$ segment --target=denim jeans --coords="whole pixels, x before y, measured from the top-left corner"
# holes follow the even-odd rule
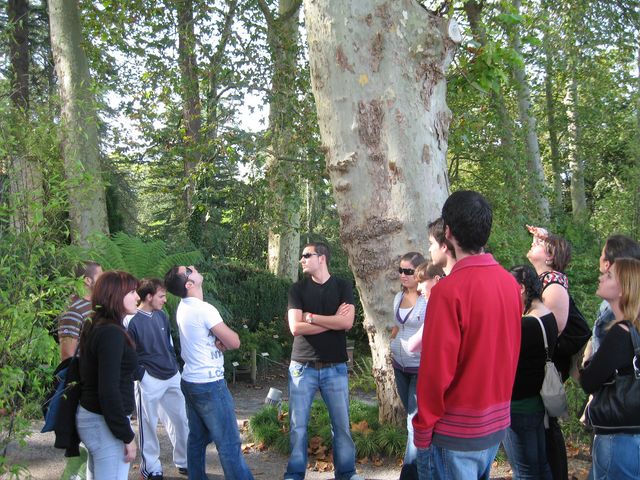
[[[517,413],[511,412],[511,426],[507,429],[504,447],[513,471],[513,479],[518,480],[551,480],[551,471],[547,460],[544,421],[545,412],[527,413]]]
[[[333,454],[336,480],[348,480],[355,476],[355,447],[351,437],[349,415],[349,399],[347,366],[343,363],[320,369],[316,369],[295,361],[291,361],[289,369],[289,398],[290,440],[291,454],[284,477],[285,479],[302,480],[305,475],[307,464],[307,428],[312,404],[315,394],[319,390],[328,410],[331,422],[333,441]]]
[[[216,446],[225,479],[234,480],[252,480],[253,477],[242,455],[240,437],[232,397],[224,380],[205,383],[194,383],[181,380],[181,388],[185,398],[189,430],[187,450],[188,476],[189,480],[207,480],[205,456],[207,445],[213,441]]]
[[[491,466],[496,456],[499,443],[485,450],[477,451],[456,451],[442,448],[432,444],[428,449],[418,448],[417,460],[419,480],[469,480],[474,479],[489,480]]]
[[[593,459],[593,472],[595,480],[615,480],[636,479],[640,478],[640,434],[620,434],[602,435],[596,434],[594,440],[592,455]]]
[[[404,465],[414,464],[416,460],[417,450],[413,441],[413,429],[412,420],[417,412],[417,403],[416,394],[417,374],[406,373],[394,368],[395,381],[399,396],[407,413],[407,433],[408,431],[407,443],[404,458]]]
[[[87,449],[88,453],[87,462],[87,480],[100,480],[104,479],[115,480],[127,480],[130,467],[130,463],[125,462],[124,442],[113,435],[102,415],[91,412],[79,405],[76,415],[76,426],[80,439]]]

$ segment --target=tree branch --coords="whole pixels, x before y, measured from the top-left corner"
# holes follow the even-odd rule
[[[268,25],[270,25],[275,21],[274,17],[271,12],[268,5],[266,4],[265,0],[257,0],[258,6],[264,15]]]
[[[284,22],[291,18],[299,9],[302,3],[302,0],[296,0],[296,2],[291,6],[289,10],[280,15],[279,20]],[[261,1],[263,0],[258,0]]]

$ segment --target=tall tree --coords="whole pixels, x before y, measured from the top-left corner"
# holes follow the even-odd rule
[[[525,131],[525,141],[527,156],[527,167],[530,177],[527,183],[528,189],[528,198],[532,205],[536,205],[540,218],[549,221],[549,204],[546,194],[546,182],[540,152],[537,131],[537,120],[532,108],[530,88],[526,76],[524,64],[514,63],[513,72],[518,101],[518,109],[520,122]],[[512,49],[522,58],[522,45],[519,25],[515,25],[510,29]],[[521,0],[513,0],[513,8],[516,14],[520,15]]]
[[[522,212],[519,192],[521,186],[519,172],[519,167],[514,125],[500,81],[496,79],[489,92],[492,107],[495,111],[497,122],[497,133],[500,140],[498,149],[502,164],[505,188],[512,193],[508,198],[509,209],[515,214]],[[474,39],[483,49],[482,55],[489,55],[490,50],[489,45],[490,41],[482,21],[482,13],[484,2],[473,0],[469,0],[464,2],[464,7]],[[490,67],[491,59],[486,63]]]
[[[192,211],[192,201],[195,190],[195,169],[201,158],[200,131],[202,123],[198,68],[196,53],[196,39],[194,27],[193,0],[176,0],[177,13],[178,47],[179,60],[181,75],[182,116],[184,133],[183,138],[184,171],[186,182],[184,193],[186,216],[190,215]]]
[[[273,14],[265,0],[258,0],[258,4],[266,20],[267,26],[267,39],[272,65],[271,89],[269,93],[269,151],[267,157],[267,176],[270,185],[271,195],[274,200],[271,205],[273,222],[269,229],[268,256],[268,266],[270,271],[276,275],[294,280],[298,278],[298,256],[300,244],[300,210],[301,206],[300,177],[292,167],[299,156],[299,146],[294,139],[295,117],[298,113],[296,84],[299,43],[298,13],[303,0],[278,0],[278,14]]]
[[[49,0],[50,36],[55,68],[59,84],[62,123],[61,128],[65,175],[67,180],[72,241],[82,245],[88,244],[89,238],[95,232],[108,233],[108,225],[105,192],[101,169],[96,109],[87,59],[83,46],[78,0]]]
[[[13,229],[17,232],[22,232],[34,225],[41,216],[43,196],[42,172],[37,158],[29,157],[25,144],[30,131],[29,124],[29,67],[30,63],[29,48],[29,7],[28,0],[7,0],[7,17],[10,28],[10,59],[12,119],[9,123],[13,138],[13,150],[10,154],[10,165],[9,169],[10,181],[11,201],[13,205],[12,220]]]
[[[554,91],[554,77],[555,79],[551,42],[549,38],[550,32],[545,27],[543,35],[544,66],[545,104],[545,109],[547,124],[547,129],[549,140],[550,157],[553,176],[553,203],[555,211],[558,212],[562,210],[563,191],[563,187],[559,133],[557,122],[555,94]]]
[[[388,327],[393,323],[392,302],[396,279],[394,268],[403,252],[427,250],[425,229],[426,223],[439,217],[442,205],[448,194],[448,182],[445,158],[451,114],[446,104],[446,71],[456,45],[461,38],[456,24],[410,0],[368,0],[348,2],[325,0],[305,0],[305,22],[308,35],[312,87],[316,101],[320,130],[340,222],[341,238],[356,280],[365,314],[365,326],[372,349],[373,363],[381,420],[401,424],[404,417],[395,392],[390,360]]]
[[[565,100],[569,122],[568,125],[569,141],[568,150],[568,157],[571,176],[570,181],[570,185],[572,212],[574,220],[578,221],[584,219],[587,214],[587,208],[584,175],[584,165],[582,141],[582,121],[579,102],[578,73],[578,67],[577,65],[579,53],[574,51],[573,56],[569,61],[570,67],[570,77]]]

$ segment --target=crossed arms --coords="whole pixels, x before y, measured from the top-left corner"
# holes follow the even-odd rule
[[[353,304],[342,303],[338,308],[334,315],[320,315],[298,309],[288,309],[288,319],[290,331],[294,336],[303,335],[315,335],[330,330],[349,330],[353,325],[355,313],[355,308]],[[309,315],[312,315],[313,324],[308,322]]]

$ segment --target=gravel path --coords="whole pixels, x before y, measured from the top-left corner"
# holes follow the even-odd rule
[[[14,443],[8,449],[8,464],[20,463],[28,468],[29,473],[19,478],[31,478],[39,480],[60,479],[66,463],[62,451],[53,448],[54,438],[52,433],[46,434],[39,434],[40,422],[35,422],[32,428],[32,434],[26,440],[26,444],[22,447]],[[286,376],[285,371],[273,370],[266,375],[260,378],[255,386],[240,378],[236,384],[229,385],[236,403],[236,412],[238,420],[241,425],[262,406],[270,386],[283,390],[286,399],[287,393]],[[245,454],[245,458],[256,479],[275,480],[281,479],[287,462],[287,457],[271,451],[259,452],[252,448]],[[357,465],[357,471],[370,480],[397,480],[401,469],[395,460],[385,460],[379,467],[369,463]],[[170,480],[183,480],[187,478],[179,474],[170,459],[171,445],[163,427],[159,425],[159,435],[162,455],[161,460],[164,466],[164,478]],[[224,478],[217,456],[214,445],[210,445],[207,451],[207,472],[211,480],[218,480]],[[496,464],[492,472],[492,479],[511,479],[509,465],[505,463]],[[322,472],[307,470],[306,478],[310,480],[325,480],[334,478],[333,472]],[[129,480],[139,480],[139,456],[130,469]],[[370,395],[358,395],[359,399],[373,403],[376,399]],[[585,478],[581,475],[575,475],[575,479]],[[138,428],[134,419],[134,431]],[[579,469],[584,471],[584,465]]]

